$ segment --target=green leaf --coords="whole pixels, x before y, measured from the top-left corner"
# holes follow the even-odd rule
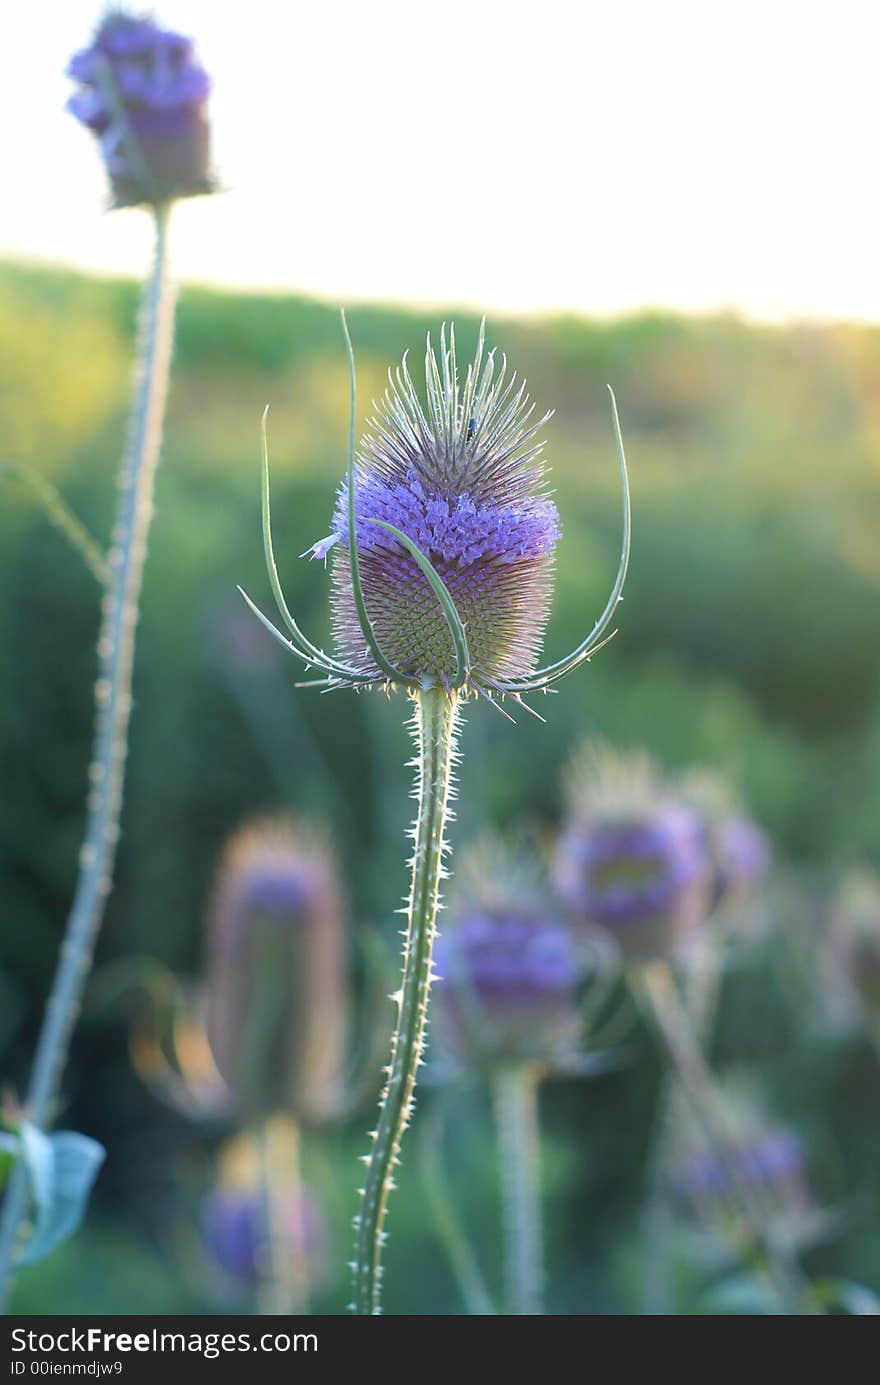
[[[98,1142],[77,1132],[63,1131],[49,1136],[25,1121],[19,1128],[20,1156],[25,1162],[35,1209],[34,1225],[20,1258],[22,1264],[33,1263],[45,1257],[71,1235],[82,1221],[91,1190],[106,1153]]]

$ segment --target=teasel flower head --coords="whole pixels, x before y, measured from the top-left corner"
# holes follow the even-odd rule
[[[214,191],[210,167],[210,129],[205,110],[211,87],[210,77],[196,57],[192,40],[160,25],[149,16],[131,14],[117,8],[103,18],[89,46],[73,55],[66,72],[78,86],[66,108],[97,137],[111,185],[115,207],[142,204],[158,205],[178,198]]]
[[[443,1051],[473,1067],[490,1067],[515,1061],[540,1061],[564,1066],[577,1051],[584,1028],[588,986],[603,987],[614,964],[614,954],[595,940],[592,949],[571,929],[542,875],[539,861],[527,849],[488,836],[461,859],[448,921],[436,944],[434,957],[437,986],[437,1037]]]
[[[271,1271],[270,1233],[266,1200],[253,1151],[244,1140],[232,1140],[222,1153],[216,1184],[204,1201],[201,1214],[202,1241],[206,1252],[217,1269],[238,1290],[251,1293]],[[326,1227],[319,1203],[313,1189],[301,1183],[297,1194],[291,1189],[280,1199],[283,1213],[291,1222],[289,1241],[301,1246],[307,1258],[310,1278],[314,1280],[321,1273],[326,1241]]]
[[[318,838],[284,821],[268,821],[248,826],[232,838],[224,851],[218,870],[210,928],[207,986],[207,1033],[217,1068],[234,1095],[238,1108],[249,1116],[265,1116],[280,1110],[308,1120],[326,1119],[338,1109],[344,1052],[346,1003],[346,945],[343,902],[332,857]]]
[[[767,834],[746,812],[727,778],[713,769],[702,768],[691,771],[682,778],[680,786],[683,798],[701,821],[712,868],[711,904],[712,911],[737,912],[752,901],[770,874],[773,866],[773,850]]]
[[[699,929],[707,914],[711,884],[711,864],[699,818],[676,792],[663,781],[648,758],[640,754],[618,755],[604,747],[588,745],[575,755],[567,775],[568,813],[555,850],[555,884],[575,919],[610,930],[627,961],[644,961],[669,955]]]
[[[815,1238],[824,1220],[818,1206],[810,1177],[804,1144],[791,1129],[765,1116],[750,1091],[729,1084],[726,1090],[732,1136],[730,1145],[723,1153],[707,1148],[702,1132],[691,1128],[687,1121],[678,1132],[676,1166],[670,1171],[669,1191],[680,1208],[696,1214],[706,1227],[721,1230],[736,1219],[738,1198],[735,1184],[745,1185],[764,1210],[774,1242],[795,1245]]]
[[[441,328],[438,352],[427,339],[424,397],[414,384],[406,358],[389,376],[389,386],[358,447],[355,442],[355,392],[353,352],[343,316],[351,370],[349,472],[340,487],[329,533],[303,555],[323,559],[332,554],[333,624],[337,651],[331,656],[307,640],[287,606],[276,572],[271,530],[264,418],[263,522],[267,564],[276,602],[292,639],[288,640],[245,598],[272,634],[322,677],[324,687],[402,686],[411,690],[439,687],[488,698],[509,697],[521,702],[525,693],[544,691],[586,661],[600,647],[621,595],[629,556],[629,495],[616,406],[612,412],[623,488],[624,534],[618,575],[604,612],[582,643],[565,658],[539,669],[536,665],[551,599],[554,553],[562,532],[558,512],[548,493],[541,432],[550,415],[537,418],[524,384],[485,345],[484,325],[480,330],[474,356],[462,377],[458,366],[454,329]]]

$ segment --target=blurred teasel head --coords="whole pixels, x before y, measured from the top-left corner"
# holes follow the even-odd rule
[[[711,769],[697,769],[687,774],[681,781],[682,795],[702,823],[712,870],[710,905],[712,909],[735,910],[749,904],[770,875],[773,863],[773,852],[769,838],[762,828],[747,815],[727,779]]]
[[[236,1288],[251,1293],[272,1273],[269,1215],[265,1190],[262,1186],[256,1153],[246,1140],[232,1140],[223,1150],[215,1186],[204,1200],[201,1216],[202,1243],[211,1261]],[[320,1206],[312,1189],[300,1183],[298,1190],[283,1189],[279,1201],[282,1216],[289,1221],[287,1241],[306,1255],[311,1279],[320,1273],[326,1238],[326,1228]]]
[[[329,1117],[338,1109],[344,1053],[346,1005],[346,945],[343,902],[332,857],[320,841],[284,821],[248,826],[232,838],[223,852],[216,881],[210,928],[207,988],[207,1033],[217,1067],[242,1111],[259,1117],[283,1110],[297,1117],[316,1120]]]
[[[468,695],[509,697],[521,703],[525,693],[544,691],[585,662],[606,642],[605,632],[620,600],[628,563],[630,540],[629,490],[618,416],[612,397],[612,412],[623,491],[623,543],[617,576],[603,613],[579,646],[557,662],[536,668],[552,594],[553,554],[562,533],[558,511],[548,492],[541,431],[550,416],[536,417],[525,386],[485,344],[485,326],[481,325],[473,359],[461,378],[453,329],[441,328],[438,352],[427,338],[424,399],[411,377],[406,357],[389,375],[389,386],[356,447],[354,356],[343,316],[351,373],[349,468],[338,494],[330,531],[303,555],[325,560],[332,552],[333,618],[337,652],[331,656],[308,640],[290,612],[278,580],[271,534],[267,451],[264,420],[263,527],[268,569],[275,599],[291,640],[280,633],[244,594],[253,611],[280,642],[323,677],[315,681],[329,688],[401,685],[412,692],[438,687]]]
[[[158,205],[178,198],[211,192],[214,188],[210,167],[210,129],[205,110],[211,86],[210,76],[195,56],[192,39],[160,26],[152,17],[112,9],[102,20],[89,46],[73,55],[66,73],[78,85],[66,108],[98,137],[102,157],[111,183],[114,206]]]
[[[677,1153],[669,1177],[669,1189],[675,1202],[684,1210],[695,1213],[706,1225],[721,1228],[737,1217],[738,1195],[735,1184],[746,1186],[763,1207],[770,1233],[775,1240],[793,1245],[813,1237],[822,1222],[809,1174],[805,1145],[791,1129],[767,1117],[751,1092],[736,1084],[726,1089],[732,1132],[730,1147],[722,1153],[707,1147],[702,1134],[687,1122],[677,1131]]]
[[[568,813],[556,846],[554,875],[556,886],[574,918],[609,930],[627,961],[646,961],[670,954],[699,928],[707,913],[711,883],[711,864],[700,820],[673,787],[664,783],[648,757],[640,753],[617,754],[604,747],[589,745],[577,752],[567,773]]]
[[[488,837],[462,859],[448,922],[437,941],[434,954],[437,985],[437,1022],[440,1041],[450,1054],[479,1066],[535,1060],[551,1063],[575,1052],[584,1024],[582,997],[591,976],[613,964],[607,949],[591,951],[574,935],[541,875],[540,865],[527,852]]]

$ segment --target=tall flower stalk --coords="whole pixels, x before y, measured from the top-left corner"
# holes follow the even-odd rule
[[[414,831],[414,847],[401,987],[396,997],[397,1020],[392,1042],[387,1084],[383,1096],[364,1183],[362,1203],[356,1226],[355,1310],[360,1314],[373,1314],[379,1310],[382,1272],[381,1261],[388,1198],[393,1186],[393,1169],[399,1157],[401,1139],[411,1116],[417,1069],[423,1053],[432,970],[432,955],[444,856],[447,850],[445,831],[449,810],[458,708],[457,694],[434,688],[416,693],[414,727],[417,744],[418,810]]]
[[[98,646],[99,669],[95,689],[96,724],[94,750],[89,771],[90,788],[87,821],[76,890],[36,1050],[25,1105],[30,1121],[42,1128],[50,1116],[113,876],[119,831],[129,727],[136,624],[153,499],[154,479],[160,448],[172,346],[174,295],[168,279],[167,244],[169,206],[155,208],[156,235],[153,268],[145,289],[141,314],[136,387],[110,556],[110,583],[104,599]],[[11,1269],[16,1236],[25,1207],[28,1180],[23,1166],[18,1164],[11,1178],[0,1225],[0,1304]]]
[[[540,430],[523,384],[486,349],[481,328],[474,360],[460,379],[453,332],[441,331],[439,355],[427,341],[424,404],[404,362],[389,378],[389,387],[359,448],[355,446],[356,387],[352,346],[343,317],[351,374],[348,474],[339,491],[331,532],[308,551],[314,559],[333,553],[333,614],[338,655],[327,654],[306,637],[288,607],[277,573],[272,542],[265,421],[263,433],[263,536],[270,584],[289,639],[244,597],[271,634],[320,677],[311,682],[326,689],[403,688],[415,704],[417,812],[402,980],[385,1087],[369,1154],[356,1228],[353,1310],[365,1316],[380,1313],[385,1214],[423,1052],[435,934],[460,702],[473,696],[498,704],[508,697],[525,708],[524,695],[547,689],[590,658],[601,645],[621,595],[629,554],[629,502],[625,462],[616,411],[613,415],[624,494],[624,537],[618,574],[605,609],[593,629],[570,655],[542,668],[535,667],[551,594],[552,554],[560,535],[559,517],[545,487]]]
[[[171,363],[175,297],[168,275],[168,226],[173,199],[207,189],[208,130],[203,111],[211,80],[193,57],[191,41],[159,28],[154,21],[112,12],[102,22],[91,46],[75,56],[68,71],[81,88],[71,100],[70,111],[98,136],[117,204],[145,204],[153,213],[155,232],[153,266],[144,289],[140,314],[135,389],[124,456],[98,644],[98,675],[95,686],[95,741],[89,773],[86,832],[80,854],[78,880],[43,1021],[24,1104],[26,1118],[39,1129],[49,1122],[112,880],[119,836],[131,706],[136,627]],[[28,1199],[28,1175],[21,1159],[11,1174],[0,1222],[0,1309],[4,1306],[14,1264],[18,1236]],[[184,169],[177,161],[185,149]]]

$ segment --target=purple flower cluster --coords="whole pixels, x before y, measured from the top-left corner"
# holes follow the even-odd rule
[[[367,476],[358,486],[356,532],[359,553],[378,550],[403,556],[405,552],[395,537],[369,521],[379,520],[391,523],[414,541],[436,566],[466,568],[479,562],[507,564],[552,553],[562,531],[554,502],[542,497],[526,497],[522,504],[476,503],[468,493],[432,495],[415,470],[409,470],[403,480],[391,483],[378,476]],[[348,484],[342,483],[334,516],[332,538],[315,545],[312,556],[323,557],[335,541],[348,546]]]
[[[442,1036],[453,1051],[487,1061],[517,1057],[549,1057],[575,1036],[578,1026],[577,997],[583,970],[570,929],[550,912],[510,905],[459,913],[438,940],[435,951],[437,995]]]
[[[211,191],[210,162],[210,134],[204,111],[211,87],[210,77],[194,55],[192,39],[162,28],[152,19],[116,11],[104,18],[90,46],[73,55],[66,72],[79,86],[68,102],[68,110],[99,138],[102,155],[112,183],[116,205],[166,202],[173,198]]]
[[[202,1215],[202,1235],[206,1250],[219,1269],[243,1288],[253,1291],[262,1276],[269,1272],[270,1247],[265,1201],[258,1191],[242,1186],[219,1186],[205,1200]],[[292,1243],[301,1245],[312,1268],[319,1261],[324,1238],[323,1222],[314,1196],[304,1189],[301,1202],[289,1197],[285,1206]]]
[[[220,865],[211,920],[207,994],[207,1029],[216,1065],[243,1110],[263,1115],[280,1109],[316,1118],[327,1113],[337,1102],[344,1038],[346,949],[342,898],[332,863],[321,847],[287,825],[269,822],[243,830],[227,846]]]
[[[370,521],[378,519],[393,524],[418,546],[446,583],[468,635],[471,687],[491,688],[504,680],[526,676],[534,667],[549,608],[553,551],[562,531],[556,507],[545,493],[540,443],[525,389],[484,351],[482,332],[463,383],[457,375],[454,340],[442,334],[439,362],[429,341],[426,365],[426,408],[418,397],[404,361],[361,444],[356,467],[356,537],[365,602],[379,648],[392,665],[408,677],[449,683],[457,667],[452,637],[438,601],[417,562],[398,540]],[[344,484],[337,498],[331,534],[308,550],[316,558],[334,549],[334,633],[343,661],[363,673],[382,677],[366,644],[353,599],[348,554],[348,488]]]
[[[685,806],[660,800],[623,817],[574,816],[560,837],[556,857],[556,885],[575,917],[611,930],[625,955],[632,958],[663,952],[698,925],[704,915],[707,900],[708,862],[699,821]]]

